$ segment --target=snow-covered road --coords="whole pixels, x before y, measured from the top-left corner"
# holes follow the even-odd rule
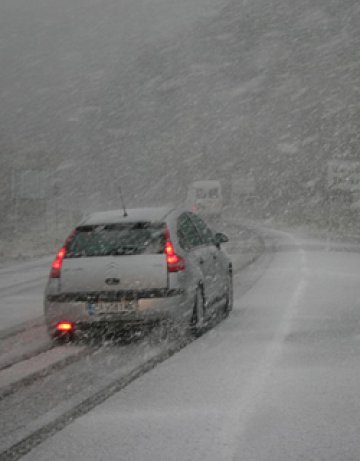
[[[26,322],[32,322],[40,318],[43,313],[43,293],[52,257],[44,257],[39,259],[9,264],[4,264],[0,266],[0,338],[9,332],[17,328]]]
[[[56,454],[56,459],[113,460],[265,460],[358,460],[360,455],[358,432],[360,401],[358,396],[360,337],[360,254],[345,246],[329,251],[329,246],[320,242],[301,240],[289,234],[277,233],[271,236],[274,254],[268,253],[253,267],[237,278],[237,294],[234,312],[229,318],[109,399],[72,423],[25,456],[25,460],[48,460]],[[244,295],[244,285],[257,278],[257,282]]]

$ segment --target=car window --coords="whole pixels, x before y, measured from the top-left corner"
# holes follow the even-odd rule
[[[215,244],[215,241],[213,233],[209,227],[207,225],[198,215],[191,213],[190,216],[192,221],[195,225],[201,237],[203,243],[207,245]]]
[[[219,198],[219,192],[218,188],[214,188],[210,189],[208,194],[210,199],[211,198],[214,199]]]
[[[90,225],[78,227],[67,245],[66,258],[82,257],[116,255],[132,255],[145,253],[152,254],[158,254],[164,252],[164,246],[165,238],[163,225],[155,225],[143,222],[136,223],[117,224],[99,225]]]
[[[179,241],[180,246],[185,249],[189,250],[196,247],[201,245],[203,243],[199,233],[191,220],[188,215],[185,213],[179,217],[178,222],[178,228],[177,233]]]

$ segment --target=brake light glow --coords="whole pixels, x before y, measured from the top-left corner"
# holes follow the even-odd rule
[[[73,330],[74,329],[74,325],[70,322],[59,322],[56,326],[56,330],[60,332],[69,332]]]
[[[66,248],[64,245],[59,251],[56,256],[52,263],[50,274],[50,278],[60,278],[62,265],[63,260],[66,254]]]
[[[166,234],[165,251],[167,262],[168,272],[177,272],[185,270],[185,262],[183,258],[177,254],[176,253],[173,245],[170,239],[169,229],[166,229]]]

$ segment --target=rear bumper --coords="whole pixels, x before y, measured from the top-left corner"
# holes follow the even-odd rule
[[[143,325],[156,323],[160,321],[168,320],[176,322],[189,320],[192,314],[192,306],[186,293],[181,290],[167,290],[160,293],[155,293],[151,296],[147,293],[138,293],[136,297],[136,304],[129,310],[124,312],[100,314],[94,314],[89,306],[90,300],[94,301],[94,293],[85,297],[81,294],[46,295],[44,303],[45,316],[50,334],[56,333],[56,323],[64,321],[70,322],[80,329],[103,324],[116,324],[119,328]],[[153,296],[156,294],[162,294],[163,296]],[[131,299],[129,294],[127,299]],[[143,297],[138,296],[142,294]]]

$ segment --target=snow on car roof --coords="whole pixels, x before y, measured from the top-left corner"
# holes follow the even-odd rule
[[[118,209],[92,213],[85,217],[81,223],[81,225],[101,224],[107,224],[123,222],[137,222],[141,221],[158,222],[164,220],[166,216],[172,209],[172,207],[155,207],[151,208],[139,208],[127,209],[127,216],[124,216],[124,212],[123,209]]]

